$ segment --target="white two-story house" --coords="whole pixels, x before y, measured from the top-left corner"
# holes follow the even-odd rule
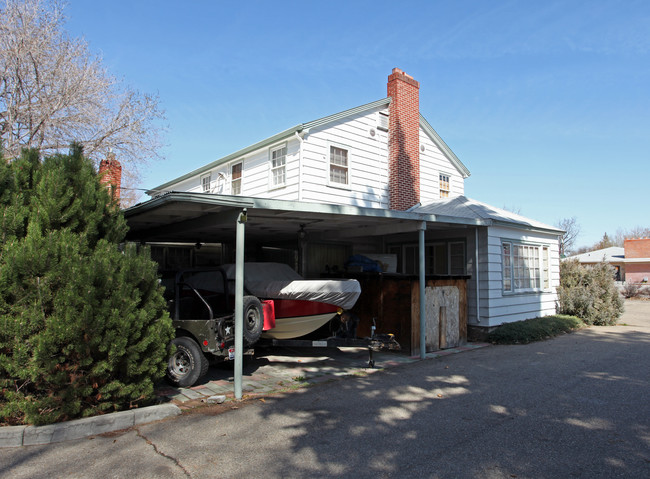
[[[154,231],[136,218],[173,198],[207,204],[202,211],[209,211],[209,204],[247,204],[260,210],[259,229],[252,229],[250,255],[258,259],[291,258],[292,243],[301,256],[296,265],[309,278],[344,269],[348,258],[355,253],[384,259],[391,273],[413,275],[423,267],[427,276],[467,277],[467,320],[470,328],[488,328],[507,322],[555,313],[556,287],[559,283],[558,229],[466,197],[464,181],[471,173],[419,112],[419,83],[396,67],[388,78],[386,98],[295,126],[171,180],[149,191],[152,200],[126,210],[135,238],[150,241],[173,239],[173,234],[161,235],[162,225]],[[192,243],[227,242],[207,233],[207,219],[199,220],[197,211],[185,222],[185,228],[194,225],[203,233],[192,236]],[[287,228],[275,228],[282,217],[293,223]],[[424,231],[424,258],[420,254],[419,231]],[[290,213],[306,212],[301,221]],[[166,229],[181,231],[184,226],[172,227]]]

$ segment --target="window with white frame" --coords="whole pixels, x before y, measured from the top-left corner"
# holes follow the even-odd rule
[[[549,251],[547,246],[543,246],[504,241],[502,244],[502,255],[503,275],[502,280],[504,292],[520,292],[545,289],[550,288],[549,260]]]
[[[270,187],[275,188],[283,186],[286,184],[286,161],[287,147],[285,143],[284,145],[270,149],[270,167],[271,165]]]
[[[209,174],[202,175],[201,178],[201,186],[202,192],[210,192],[211,186],[211,173],[207,173]]]
[[[439,184],[440,198],[444,198],[449,197],[450,189],[450,176],[446,174],[439,174]]]
[[[347,149],[335,146],[330,146],[330,179],[329,177],[330,184],[341,185],[349,185],[349,153]]]
[[[239,162],[231,165],[231,195],[240,195],[241,193],[242,171],[243,167],[243,163]]]
[[[542,280],[544,289],[550,289],[550,284],[549,249],[546,245],[542,249]]]

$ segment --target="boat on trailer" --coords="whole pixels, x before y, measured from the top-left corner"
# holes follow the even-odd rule
[[[265,322],[262,338],[275,339],[291,339],[304,336],[318,329],[334,318],[340,311],[351,309],[356,302],[361,292],[359,281],[351,279],[305,279],[286,264],[278,263],[263,263],[251,262],[244,264],[244,284],[245,294],[255,296],[261,300],[264,308]],[[230,264],[222,266],[229,281],[235,281],[235,264]]]

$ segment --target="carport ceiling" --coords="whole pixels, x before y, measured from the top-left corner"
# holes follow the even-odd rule
[[[440,217],[435,215],[338,205],[332,205],[204,194],[200,193],[180,193],[172,192],[126,209],[124,213],[130,228],[127,239],[134,241],[156,242],[160,241],[177,242],[223,242],[234,241],[236,232],[236,220],[243,209],[247,208],[246,238],[255,241],[279,241],[295,240],[301,226],[311,239],[351,240],[355,238],[395,234],[417,230],[423,221],[427,221],[427,229],[456,227],[478,224],[472,220],[450,217]]]

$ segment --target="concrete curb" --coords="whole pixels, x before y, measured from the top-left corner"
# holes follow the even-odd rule
[[[10,426],[0,428],[0,447],[15,447],[33,445],[40,445],[67,441],[119,430],[163,419],[181,414],[181,409],[171,403],[143,408],[80,419],[44,426]]]

